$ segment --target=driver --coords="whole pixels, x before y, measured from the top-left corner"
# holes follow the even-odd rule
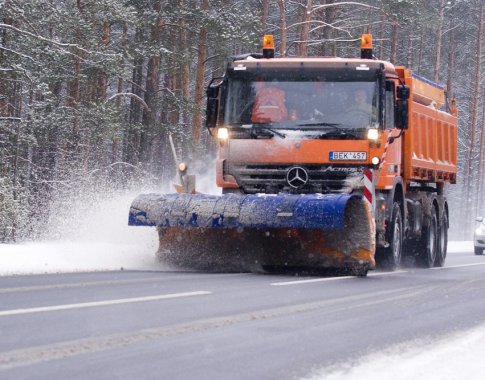
[[[288,111],[286,106],[285,91],[271,85],[265,86],[265,82],[258,81],[255,86],[257,91],[252,111],[251,121],[254,123],[262,123],[279,122],[288,118]]]

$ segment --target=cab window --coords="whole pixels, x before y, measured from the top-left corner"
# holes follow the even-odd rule
[[[386,82],[385,113],[385,128],[390,129],[395,128],[395,117],[394,113],[395,109],[395,86],[394,82],[388,81]]]

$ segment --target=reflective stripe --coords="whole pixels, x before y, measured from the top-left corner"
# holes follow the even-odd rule
[[[375,189],[373,179],[374,181],[373,174],[373,170],[371,169],[364,169],[364,192],[363,190],[364,199],[368,202],[371,209],[373,215],[374,215],[375,205],[374,198],[375,200]]]

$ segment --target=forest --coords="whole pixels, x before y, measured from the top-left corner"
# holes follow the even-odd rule
[[[217,148],[204,127],[205,109],[205,89],[211,79],[222,75],[228,58],[237,54],[260,51],[263,33],[274,34],[277,55],[357,57],[362,32],[374,34],[374,57],[412,68],[415,73],[446,86],[448,99],[456,99],[459,112],[459,183],[447,189],[451,212],[451,238],[470,240],[475,217],[484,214],[485,154],[484,18],[485,6],[483,0],[377,0],[355,1],[323,0],[0,0],[0,243],[44,238],[47,222],[62,208],[67,210],[73,198],[94,194],[169,182],[175,174],[174,162],[168,136],[172,135],[178,152],[195,172],[206,172]]]

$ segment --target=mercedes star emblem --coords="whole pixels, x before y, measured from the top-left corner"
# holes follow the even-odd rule
[[[303,187],[308,181],[309,177],[307,170],[301,167],[293,167],[288,170],[286,177],[287,182],[291,187],[296,189],[299,188]]]

